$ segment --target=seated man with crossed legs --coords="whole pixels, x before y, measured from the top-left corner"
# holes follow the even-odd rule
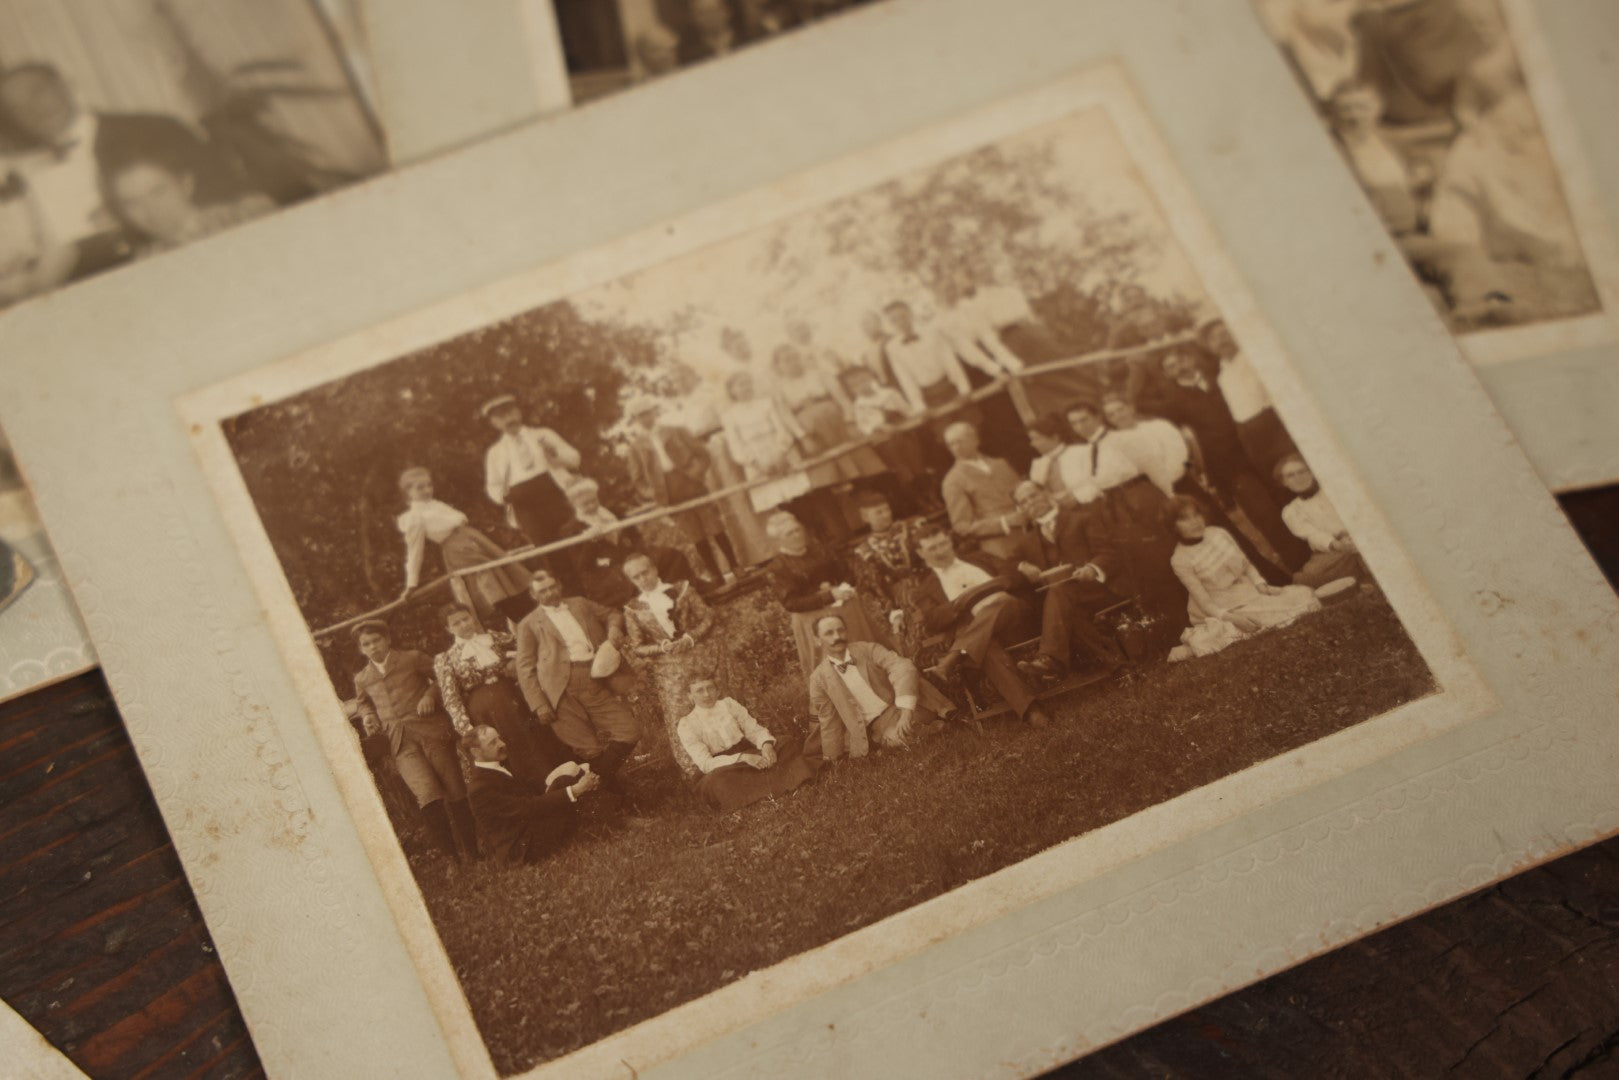
[[[944,660],[928,669],[929,674],[942,681],[948,680],[961,663],[979,669],[1009,706],[1033,727],[1044,727],[1050,722],[1003,647],[1031,637],[1039,626],[1030,602],[1015,593],[1029,594],[1031,582],[1015,568],[988,555],[958,557],[951,534],[939,525],[927,525],[916,533],[917,550],[929,569],[917,580],[916,597],[926,631],[953,636]]]

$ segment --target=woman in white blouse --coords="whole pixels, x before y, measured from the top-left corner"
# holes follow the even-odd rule
[[[780,740],[754,718],[748,710],[733,698],[720,696],[714,678],[700,673],[689,680],[688,689],[694,708],[677,722],[678,741],[699,773],[696,791],[705,804],[725,813],[765,798],[784,794],[815,776],[819,760],[806,755],[801,741],[786,736]]]
[[[1295,583],[1316,589],[1338,579],[1353,579],[1366,575],[1366,569],[1355,544],[1334,506],[1320,487],[1310,468],[1299,455],[1293,454],[1283,458],[1276,466],[1274,478],[1295,497],[1281,509],[1282,519],[1290,531],[1310,546],[1311,556],[1293,578]]]
[[[501,558],[508,553],[468,523],[467,515],[434,497],[431,473],[424,467],[407,468],[399,477],[399,487],[407,500],[407,508],[396,521],[405,542],[405,587],[400,599],[409,598],[419,586],[427,542],[438,544],[446,570],[453,572]],[[479,620],[487,624],[498,614],[516,624],[532,607],[528,590],[529,573],[516,563],[468,574],[464,579]]]
[[[1188,441],[1181,429],[1171,422],[1160,418],[1141,418],[1125,396],[1117,393],[1107,393],[1100,402],[1106,423],[1114,430],[1114,442],[1129,460],[1167,497],[1176,494],[1178,484],[1186,474],[1191,455]]]
[[[1167,503],[1163,518],[1178,542],[1169,564],[1188,592],[1191,627],[1181,639],[1195,656],[1218,650],[1238,638],[1290,623],[1321,606],[1312,589],[1297,585],[1273,586],[1266,581],[1224,529],[1207,524],[1201,505],[1188,496],[1176,496]]]

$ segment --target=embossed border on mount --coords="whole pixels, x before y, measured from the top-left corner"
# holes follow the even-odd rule
[[[1121,67],[1111,63],[733,199],[530,274],[509,280],[183,397],[176,402],[308,712],[446,1029],[453,1032],[463,1069],[489,1069],[487,1052],[348,728],[321,722],[340,705],[223,435],[221,419],[399,357],[537,306],[760,229],[991,144],[1096,108],[1107,115],[1172,235],[1263,377],[1289,430],[1323,479],[1375,574],[1441,687],[1440,692],[1200,788],[799,955],[530,1071],[533,1076],[593,1076],[614,1061],[633,1061],[639,1070],[696,1047],[700,1038],[737,1029],[924,949],[930,943],[1003,916],[1098,874],[1478,717],[1493,707],[1494,699],[1464,655],[1299,381],[1258,306],[1227,259]],[[1363,409],[1375,417],[1375,397]]]

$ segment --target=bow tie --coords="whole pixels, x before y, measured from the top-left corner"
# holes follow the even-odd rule
[[[840,675],[846,673],[848,669],[856,665],[852,658],[841,662],[835,659],[829,658],[829,661]]]

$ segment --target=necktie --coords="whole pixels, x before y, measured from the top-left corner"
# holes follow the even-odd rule
[[[841,677],[846,671],[855,664],[852,660],[842,662],[832,659],[830,661]]]

